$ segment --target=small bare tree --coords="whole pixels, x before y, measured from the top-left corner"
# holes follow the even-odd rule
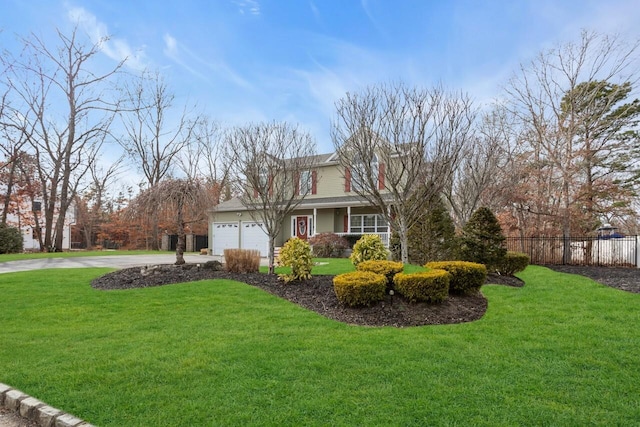
[[[312,189],[298,184],[298,180],[302,172],[310,170],[313,166],[316,152],[316,144],[310,134],[286,123],[271,122],[251,124],[233,129],[226,134],[225,141],[227,150],[225,163],[230,167],[230,176],[236,191],[241,194],[240,200],[254,219],[262,224],[269,239],[269,273],[274,274],[274,256],[275,240],[281,231],[285,219],[302,201]]]
[[[167,217],[172,218],[173,226],[178,237],[176,248],[176,265],[181,265],[185,263],[184,256],[186,245],[186,227],[193,222],[201,221],[206,215],[206,199],[203,187],[197,179],[165,179],[152,187],[142,192],[136,201],[140,208],[148,213],[154,210],[166,210],[168,213]]]
[[[351,183],[349,189],[378,208],[393,230],[397,232],[401,242],[401,260],[408,263],[408,231],[419,216],[425,202],[441,194],[457,166],[464,147],[471,137],[473,121],[476,113],[471,101],[466,95],[446,92],[440,87],[431,90],[409,87],[403,84],[372,86],[360,93],[347,95],[337,102],[337,118],[332,125],[332,138],[346,181]]]

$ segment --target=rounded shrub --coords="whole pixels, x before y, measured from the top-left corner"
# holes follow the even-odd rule
[[[487,269],[485,265],[477,263],[462,261],[441,261],[426,263],[425,268],[444,270],[451,274],[449,289],[449,293],[462,294],[470,294],[478,291],[485,282],[487,275]]]
[[[498,272],[503,275],[507,275],[511,276],[518,272],[522,271],[528,266],[530,262],[530,258],[527,254],[519,252],[508,251],[502,260],[498,264]]]
[[[308,241],[312,248],[314,256],[322,258],[338,258],[343,256],[344,251],[350,247],[348,241],[344,238],[333,233],[321,233],[310,238]]]
[[[431,271],[409,274],[399,273],[395,275],[394,279],[395,289],[411,302],[416,302],[423,301],[433,303],[440,303],[448,297],[451,274],[443,270],[429,270]]]
[[[403,263],[399,262],[384,260],[372,260],[368,261],[364,261],[360,263],[356,267],[358,271],[367,271],[383,275],[387,278],[387,288],[391,290],[393,283],[393,279],[396,274],[402,272],[404,267]]]
[[[308,280],[311,276],[311,272],[313,264],[311,248],[308,242],[297,237],[293,237],[287,241],[280,251],[278,260],[279,265],[291,267],[291,274],[280,274],[280,278],[286,282]]]
[[[23,248],[23,242],[22,237],[20,232],[17,228],[9,226],[5,224],[0,224],[0,253],[4,254],[13,253],[17,253],[22,252]]]
[[[333,280],[334,291],[339,302],[348,306],[370,306],[384,299],[386,288],[386,276],[370,272],[356,271],[335,276]]]
[[[387,260],[389,253],[387,249],[378,235],[370,234],[364,235],[355,243],[350,259],[354,266],[356,266],[363,261],[378,260]]]

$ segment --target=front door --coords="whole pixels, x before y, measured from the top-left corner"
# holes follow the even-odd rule
[[[295,235],[300,239],[307,240],[309,233],[309,222],[307,216],[297,216],[295,222],[296,231]]]

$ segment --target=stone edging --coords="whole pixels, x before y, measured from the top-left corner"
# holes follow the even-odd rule
[[[95,427],[90,424],[72,415],[52,407],[28,395],[5,384],[0,383],[0,406],[18,412],[23,417],[35,422],[42,427]]]

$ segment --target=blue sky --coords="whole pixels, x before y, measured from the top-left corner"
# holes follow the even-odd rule
[[[14,33],[25,35],[32,31],[46,39],[54,37],[54,28],[70,29],[76,19],[91,36],[110,34],[113,38],[104,53],[106,60],[114,61],[127,56],[130,68],[160,70],[181,102],[191,102],[215,119],[228,125],[265,120],[284,120],[299,124],[317,138],[319,152],[333,151],[329,131],[335,101],[345,94],[379,82],[402,81],[412,85],[430,86],[441,82],[448,88],[467,92],[480,104],[499,96],[501,86],[521,62],[526,62],[539,52],[560,42],[578,40],[580,30],[584,28],[606,33],[618,33],[633,40],[640,36],[640,4],[638,0],[578,1],[521,0],[485,1],[385,0],[202,0],[198,1],[106,0],[0,0],[1,47],[13,49]]]

